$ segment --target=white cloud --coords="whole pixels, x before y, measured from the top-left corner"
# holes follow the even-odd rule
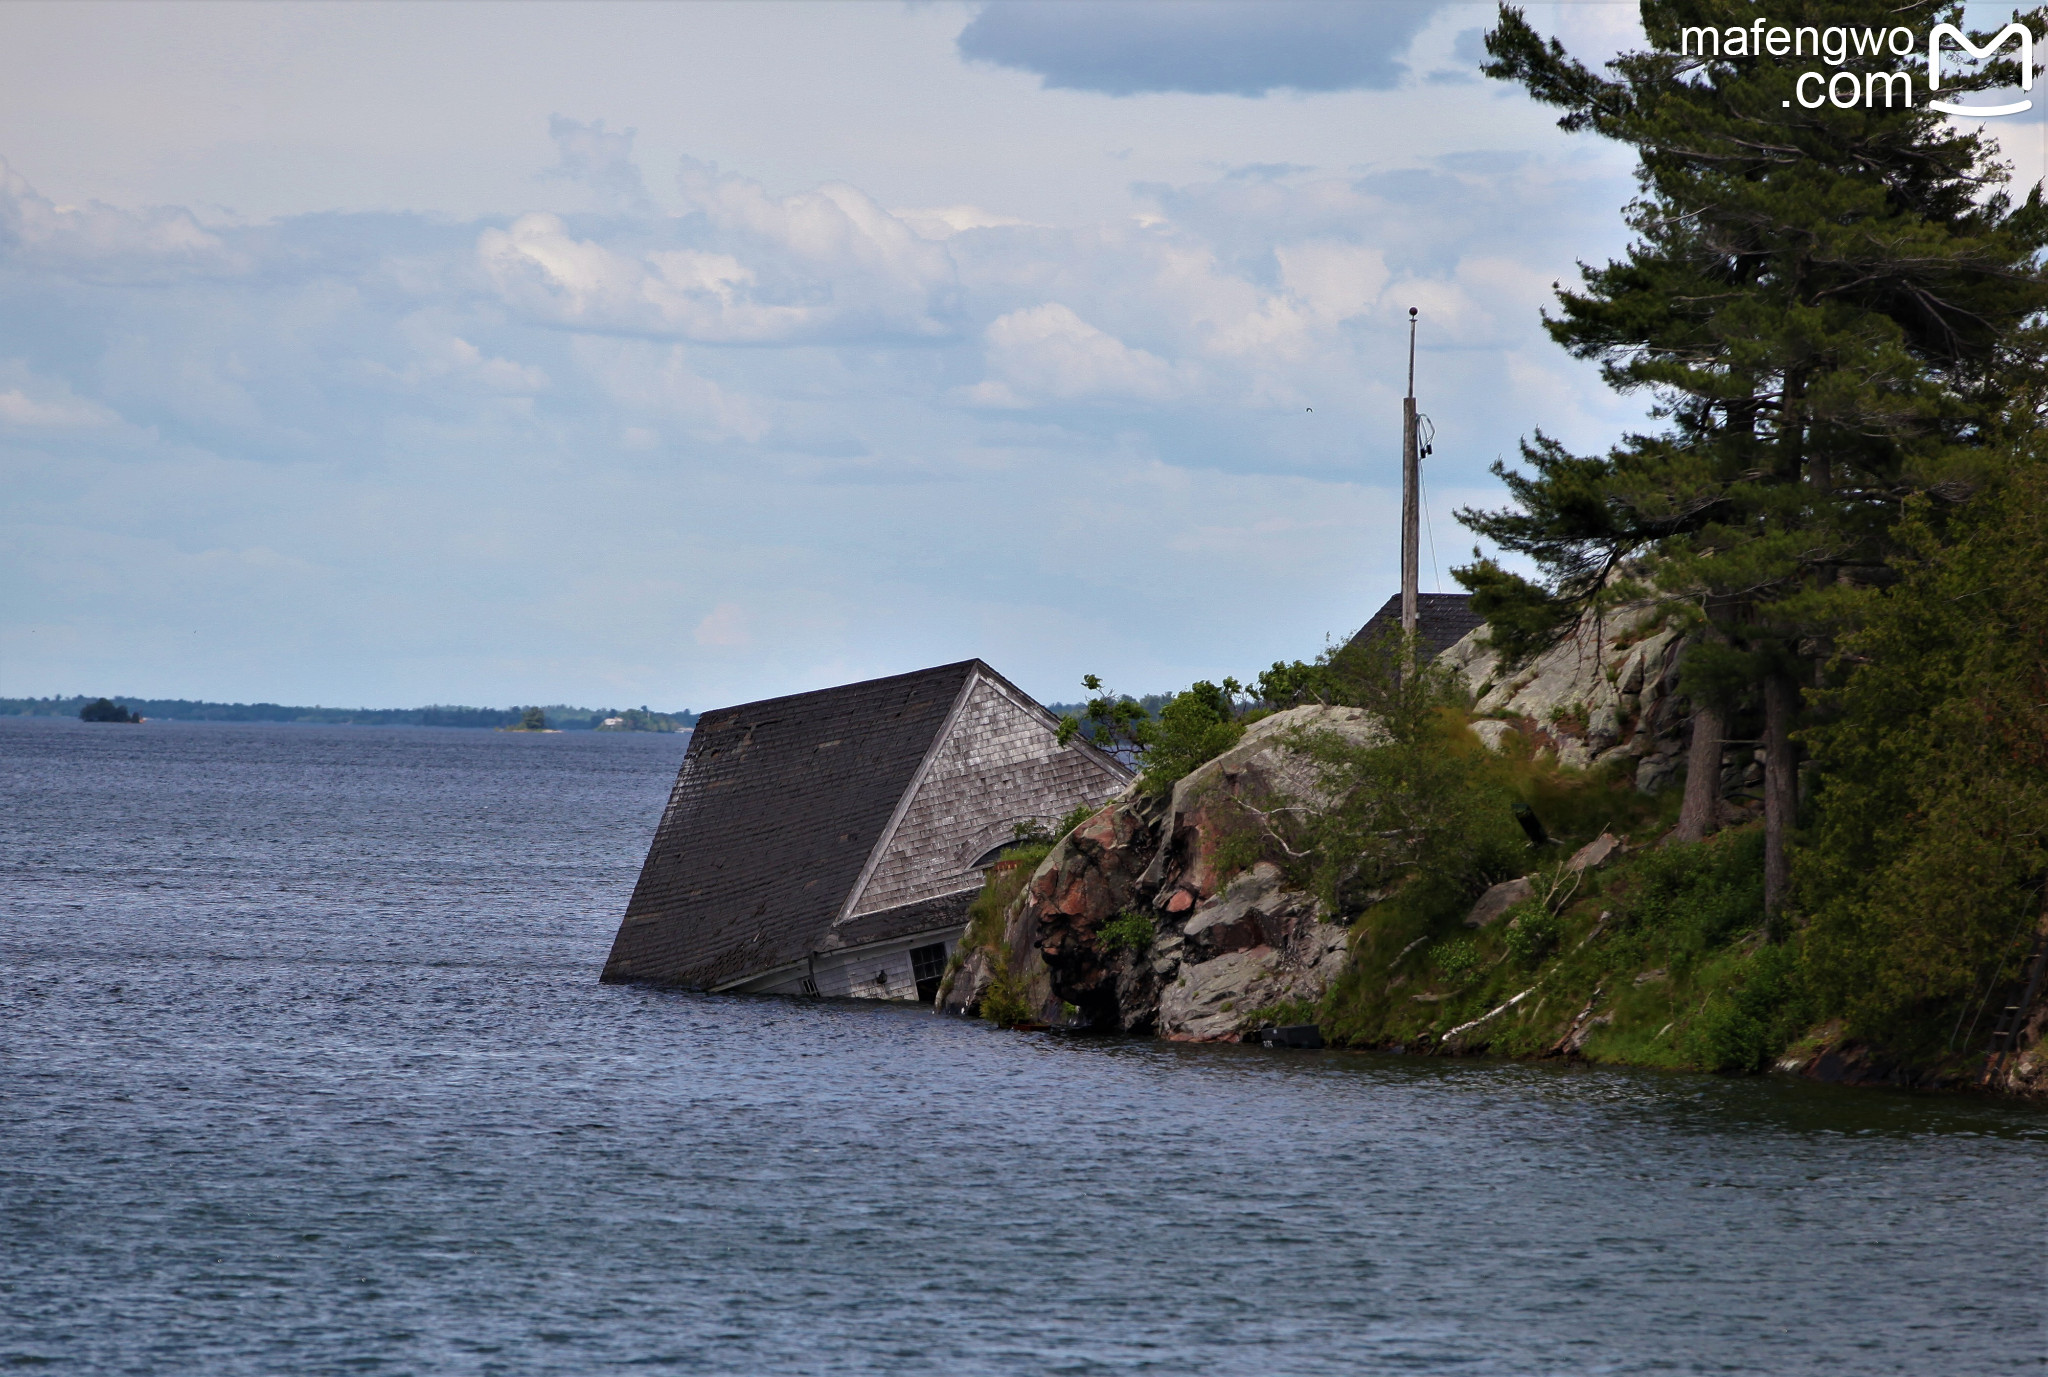
[[[20,387],[0,391],[0,425],[40,430],[63,430],[96,429],[114,425],[120,419],[110,409],[74,395],[65,386],[46,386],[41,395],[34,395]]]
[[[483,221],[341,213],[244,226],[114,209],[99,242],[49,206],[39,249],[0,234],[0,308],[18,364],[0,364],[0,450],[11,498],[0,526],[0,582],[111,644],[134,642],[133,663],[207,696],[357,693],[363,701],[564,699],[593,678],[638,703],[728,701],[982,653],[1046,692],[1069,692],[1077,663],[1140,691],[1305,654],[1383,599],[1393,557],[1383,489],[1394,471],[1407,305],[1426,311],[1418,384],[1439,431],[1431,484],[1490,492],[1484,466],[1539,423],[1580,448],[1596,447],[1620,415],[1595,378],[1545,339],[1534,308],[1576,257],[1597,258],[1627,180],[1605,164],[1503,161],[1381,174],[1202,175],[1141,190],[1151,216],[1058,214],[1049,193],[1031,225],[960,198],[893,213],[868,192],[831,180],[786,194],[694,162],[684,165],[681,212],[613,201],[603,213],[545,213],[524,202]],[[1127,570],[1242,555],[1227,597],[1160,580],[1130,594]],[[206,652],[149,638],[166,605],[212,608],[223,639]],[[67,689],[58,652],[24,661],[0,618],[1,669],[23,693]],[[106,585],[162,588],[147,607],[59,575],[61,548],[106,551]],[[594,174],[625,187],[623,136],[577,132]],[[308,566],[278,583],[257,563],[206,553],[281,550]],[[100,261],[78,256],[87,241],[127,246]],[[8,205],[49,205],[16,178]],[[1130,608],[1102,614],[1111,586]]]
[[[373,375],[390,378],[414,390],[465,386],[484,393],[507,395],[533,394],[547,390],[552,383],[546,371],[538,366],[487,355],[467,339],[438,330],[430,321],[415,319],[402,327],[414,347],[415,359],[399,370],[375,361],[368,368]]]
[[[218,235],[202,227],[188,210],[166,206],[131,212],[93,201],[82,206],[56,204],[38,192],[0,157],[0,262],[13,259],[90,277],[153,279],[185,271],[227,272],[244,266]]]
[[[755,401],[735,394],[699,373],[691,365],[689,350],[683,345],[662,345],[648,341],[588,337],[575,340],[572,354],[604,393],[644,420],[660,423],[635,428],[641,438],[628,444],[651,449],[662,424],[671,424],[695,439],[759,442],[770,432],[770,422]]]
[[[580,183],[591,188],[605,203],[642,208],[649,204],[640,171],[631,154],[636,130],[608,131],[602,119],[587,123],[554,115],[549,120],[549,135],[557,145],[558,165],[544,173],[544,177]]]
[[[487,229],[477,239],[478,260],[498,292],[514,307],[550,323],[591,331],[672,336],[709,344],[783,344],[947,336],[957,275],[950,254],[857,189],[837,182],[777,199],[755,182],[686,158],[677,177],[686,201],[684,217],[632,222],[616,246],[574,235],[559,216],[540,212],[519,217],[507,230]],[[675,238],[693,235],[702,242],[674,243]]]
[[[1021,226],[1027,223],[1019,218],[1001,215],[970,205],[957,205],[944,207],[917,209],[899,209],[890,213],[921,237],[932,240],[944,240],[972,230]]]
[[[1131,347],[1082,320],[1071,308],[1059,303],[1049,303],[999,316],[986,329],[987,357],[991,378],[969,390],[968,398],[979,405],[1020,408],[1036,401],[1122,400],[1159,401],[1172,396],[1182,383],[1173,366],[1155,355]]]
[[[1323,239],[1278,246],[1274,251],[1286,289],[1308,317],[1320,322],[1336,323],[1362,314],[1380,304],[1381,295],[1390,277],[1383,249]]]

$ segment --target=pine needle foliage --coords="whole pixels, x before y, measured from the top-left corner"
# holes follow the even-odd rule
[[[1581,269],[1581,287],[1560,290],[1549,333],[1575,357],[1596,362],[1615,391],[1646,394],[1660,429],[1626,436],[1603,456],[1576,456],[1540,433],[1522,448],[1528,473],[1498,469],[1516,505],[1458,514],[1470,528],[1537,563],[1542,579],[1526,580],[1484,560],[1459,572],[1485,615],[1501,619],[1503,650],[1525,654],[1600,599],[1641,596],[1641,580],[1709,626],[1703,656],[1722,660],[1713,678],[1754,683],[1763,702],[1765,753],[1766,908],[1781,917],[1788,901],[1798,762],[1791,731],[1856,585],[1885,578],[1905,500],[1918,496],[1932,524],[1997,478],[1999,449],[2035,424],[2042,370],[2048,215],[2037,186],[2015,205],[1994,140],[1919,103],[1804,106],[1796,84],[1804,63],[1685,50],[1684,29],[1744,30],[1757,15],[1749,0],[1644,0],[1640,11],[1651,48],[1621,55],[1596,74],[1505,4],[1486,40],[1489,73],[1564,111],[1561,128],[1594,132],[1635,149],[1639,193],[1624,215],[1635,237],[1623,259]],[[1790,29],[1918,29],[1964,17],[1955,0],[1787,0],[1769,18]],[[1986,89],[2016,80],[2015,60],[2008,50],[1944,81],[1944,93]],[[1897,65],[1882,46],[1828,65],[1860,79]]]
[[[1861,1033],[1872,1036],[1915,1016],[1954,1024],[1953,1012],[2016,974],[2048,882],[2048,574],[2042,533],[2048,530],[2048,470],[2039,444],[2022,454],[2011,483],[1939,536],[1929,503],[1912,503],[1901,526],[1900,584],[1861,595],[1857,628],[1843,637],[1837,668],[1844,685],[1822,696],[1829,717],[1806,733],[1824,773],[1815,826],[1795,872],[1812,919],[1807,938],[1809,965],[1820,994]]]

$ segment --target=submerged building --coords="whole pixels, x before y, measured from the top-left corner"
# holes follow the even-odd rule
[[[646,981],[722,991],[931,1000],[987,868],[1022,826],[1047,828],[1080,803],[1103,803],[1131,779],[1120,763],[1078,738],[1062,747],[1052,714],[977,659],[907,674],[702,713],[602,975],[606,982]]]

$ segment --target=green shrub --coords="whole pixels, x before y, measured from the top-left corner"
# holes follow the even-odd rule
[[[1460,983],[1471,976],[1478,967],[1479,953],[1477,946],[1469,937],[1454,937],[1436,944],[1430,951],[1430,962],[1442,978],[1454,984]]]
[[[983,993],[978,1009],[979,1016],[1006,1027],[1035,1020],[1037,1012],[1026,1001],[1022,986],[1009,969],[1009,963],[998,954],[990,981]]]
[[[1743,959],[1726,984],[1717,989],[1683,1033],[1679,1046],[1687,1061],[1703,1069],[1721,1072],[1759,1072],[1802,1032],[1812,1014],[1797,950],[1783,944],[1763,944]]]
[[[1007,870],[990,869],[985,876],[982,890],[969,905],[967,931],[953,956],[955,967],[967,952],[978,949],[995,950],[1000,947],[1003,934],[1003,914],[1029,881],[1030,875],[1052,848],[1048,843],[1033,843],[1005,849],[1001,854],[1003,860],[1017,860],[1019,864]]]
[[[1141,912],[1126,911],[1103,925],[1097,932],[1097,943],[1105,953],[1126,949],[1141,953],[1149,947],[1155,934],[1154,924],[1150,916]]]
[[[1511,958],[1524,967],[1533,967],[1558,946],[1563,932],[1563,920],[1540,905],[1532,904],[1519,911],[1506,932],[1504,943]]]
[[[1244,733],[1244,725],[1235,720],[1232,698],[1237,687],[1231,680],[1222,688],[1202,680],[1168,701],[1161,709],[1154,737],[1145,761],[1144,788],[1154,794],[1164,793],[1196,768],[1233,747]]]
[[[1724,833],[1697,845],[1671,847],[1642,854],[1633,867],[1634,883],[1619,904],[1624,920],[1660,942],[1680,966],[1763,922],[1763,836],[1760,829],[1749,828]]]

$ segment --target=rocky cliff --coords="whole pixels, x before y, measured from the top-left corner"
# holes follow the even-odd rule
[[[1179,780],[1168,795],[1152,794],[1136,783],[1052,849],[1005,914],[1002,946],[971,953],[939,993],[939,1008],[954,1012],[975,1011],[1000,975],[1024,987],[1027,1001],[1043,1020],[1192,1041],[1237,1040],[1256,1027],[1260,1012],[1280,1004],[1317,1000],[1345,959],[1347,931],[1322,913],[1313,897],[1288,888],[1271,863],[1231,864],[1231,842],[1245,831],[1244,802],[1259,808],[1314,795],[1314,769],[1288,745],[1293,732],[1334,732],[1353,741],[1369,741],[1375,730],[1368,715],[1356,709],[1315,706],[1286,710],[1252,724],[1235,747]]]
[[[939,1008],[956,1014],[1007,1008],[1005,1017],[1191,1041],[1242,1040],[1265,1022],[1326,1021],[1325,1036],[1361,1045],[1750,1069],[1741,1030],[1773,967],[1745,913],[1716,917],[1745,872],[1729,858],[1754,839],[1756,752],[1745,742],[1723,750],[1719,823],[1733,830],[1699,849],[1657,847],[1671,812],[1652,797],[1678,785],[1692,720],[1678,683],[1685,638],[1644,607],[1589,620],[1532,662],[1508,669],[1474,633],[1439,657],[1465,675],[1476,699],[1472,731],[1493,750],[1534,755],[1511,766],[1605,799],[1598,817],[1622,819],[1612,836],[1592,817],[1565,850],[1533,848],[1527,875],[1502,881],[1428,924],[1378,902],[1346,926],[1260,856],[1258,810],[1317,803],[1317,771],[1295,747],[1306,733],[1335,732],[1356,745],[1377,739],[1376,723],[1358,708],[1293,708],[1252,724],[1237,745],[1159,794],[1135,784],[1055,846],[940,991]],[[1983,1074],[1982,1052],[1926,1067],[1851,1041],[1832,1025],[1812,1029],[1770,1060],[1781,1072],[1834,1081],[1922,1086],[1977,1085]],[[1991,1089],[2048,1097],[2048,1003],[2042,1004],[1995,1070]],[[1324,999],[1341,972],[1356,967],[1338,995]]]
[[[1461,671],[1476,696],[1474,731],[1496,748],[1511,731],[1531,737],[1538,749],[1553,749],[1560,766],[1582,769],[1617,763],[1630,767],[1638,791],[1652,795],[1677,782],[1689,739],[1689,705],[1679,691],[1679,674],[1687,639],[1653,605],[1638,604],[1587,616],[1567,636],[1528,663],[1510,668],[1487,646],[1484,626],[1445,651],[1439,660]],[[1747,821],[1761,805],[1744,793],[1761,783],[1761,751],[1750,743],[1736,743],[1722,751],[1723,825]]]
[[[1288,743],[1298,733],[1332,731],[1361,744],[1375,735],[1370,717],[1359,709],[1312,706],[1285,710],[1253,724],[1235,747],[1181,779],[1168,795],[1149,794],[1140,781],[1054,847],[1005,913],[1000,942],[968,953],[939,995],[939,1008],[958,1013],[976,1011],[996,983],[1017,994],[1036,1020],[1197,1041],[1236,1040],[1253,1032],[1267,1010],[1317,1001],[1347,959],[1348,930],[1263,860],[1231,865],[1232,842],[1243,838],[1253,808],[1315,800],[1314,770]],[[1571,770],[1631,761],[1637,789],[1654,794],[1673,782],[1684,755],[1687,718],[1677,688],[1682,638],[1646,606],[1589,618],[1544,654],[1510,672],[1487,646],[1483,626],[1438,657],[1463,675],[1478,699],[1474,732],[1496,750],[1521,737]],[[1737,788],[1752,760],[1741,751],[1728,753],[1723,774]],[[1747,815],[1731,802],[1730,822]]]

